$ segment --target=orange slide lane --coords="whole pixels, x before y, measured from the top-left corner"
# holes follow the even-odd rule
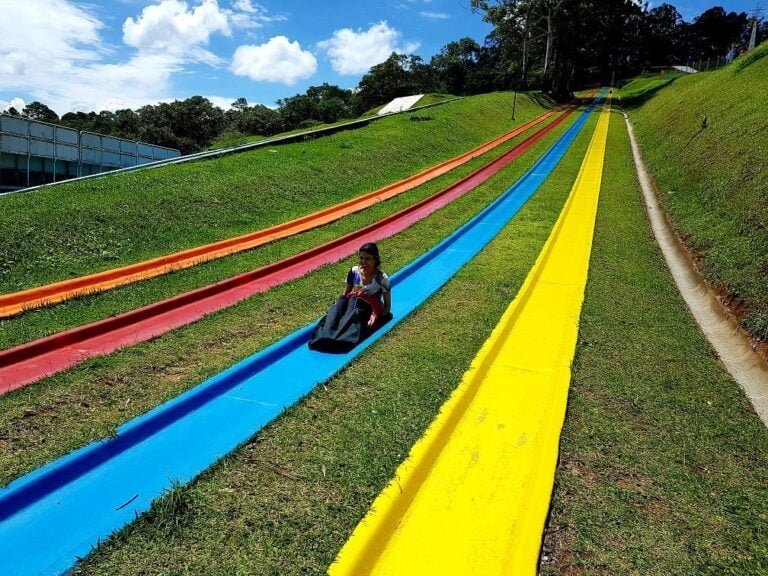
[[[103,291],[153,277],[246,250],[327,224],[403,193],[442,175],[513,138],[532,127],[544,121],[562,109],[558,107],[545,113],[514,129],[474,149],[400,181],[344,202],[281,224],[240,236],[193,248],[126,266],[0,296],[0,318],[12,316],[33,308],[64,301],[74,297]]]

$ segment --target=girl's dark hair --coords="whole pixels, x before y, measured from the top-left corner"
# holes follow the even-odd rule
[[[378,268],[381,262],[377,245],[374,243],[365,243],[358,251],[358,253],[363,252],[367,253],[374,257],[375,264]]]

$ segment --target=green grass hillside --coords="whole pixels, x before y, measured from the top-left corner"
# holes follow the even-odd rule
[[[414,106],[419,107],[430,105],[445,101],[456,97],[450,94],[438,93],[429,93],[423,95],[422,98],[417,101]]]
[[[321,575],[376,496],[449,395],[518,290],[548,236],[579,169],[595,125],[595,114],[553,173],[504,231],[437,294],[334,378],[287,411],[242,447],[189,485],[165,496],[144,518],[105,543],[73,574],[139,575]],[[85,364],[16,393],[0,397],[0,431],[9,431],[0,441],[0,484],[88,441],[105,436],[119,423],[174,395],[319,316],[339,290],[351,258],[254,297],[181,330]],[[554,142],[554,134],[476,189],[400,234],[380,242],[385,270],[394,272],[431,247],[507,189]]]
[[[633,106],[649,98],[659,90],[673,82],[685,74],[678,71],[666,71],[659,74],[654,73],[650,74],[644,74],[631,80],[621,87],[621,95],[622,101],[625,106]]]
[[[412,122],[408,114],[387,118],[361,128],[310,141],[260,149],[221,158],[71,183],[30,193],[0,197],[0,293],[6,293],[74,276],[106,269],[241,234],[282,222],[370,191],[414,173],[467,150],[542,112],[541,103],[525,98],[516,121],[511,120],[512,95],[498,93],[464,99],[431,109],[420,122]]]
[[[291,458],[290,464],[276,461],[273,453],[259,453],[258,460],[277,467],[225,471],[237,461],[228,459],[222,475],[212,469],[213,485],[199,485],[215,494],[231,494],[239,502],[236,521],[228,507],[222,517],[204,493],[198,505],[184,492],[163,500],[150,522],[150,531],[174,517],[168,537],[123,535],[79,573],[230,574],[320,574],[350,531],[453,388],[521,284],[545,240],[579,168],[595,122],[591,120],[573,147],[573,155],[559,164],[554,176],[519,213],[515,222],[484,256],[479,268],[462,269],[447,297],[414,314],[392,333],[408,336],[391,338],[384,356],[366,356],[343,373],[345,380],[318,387],[317,394],[301,405],[299,419],[271,431],[270,441],[257,443]],[[352,259],[318,269],[305,277],[256,296],[180,330],[97,359],[0,398],[0,485],[93,440],[113,434],[116,426],[187,389],[319,316],[338,292]],[[386,271],[394,272],[434,245],[483,208],[521,176],[567,127],[560,126],[515,162],[461,198],[403,232],[380,243]],[[220,534],[221,521],[236,531],[225,530],[226,548],[211,544]],[[476,169],[489,160],[481,156],[457,171]],[[421,188],[443,187],[451,173]],[[286,474],[312,483],[300,485],[277,472],[290,469]],[[287,524],[263,516],[278,511]],[[187,559],[167,553],[166,543]],[[193,516],[207,527],[192,527]],[[247,459],[256,454],[249,448],[243,448]],[[493,277],[493,288],[488,295],[488,278]],[[241,488],[230,492],[231,481]],[[192,540],[179,541],[183,532]],[[133,554],[146,559],[134,563]]]
[[[645,98],[638,97],[642,86],[630,83],[622,94],[629,97],[629,111],[646,160],[658,183],[661,199],[677,230],[699,258],[702,271],[707,279],[727,293],[745,328],[758,339],[768,339],[768,43],[718,71],[682,77]],[[646,84],[645,89],[654,90],[654,85]]]
[[[679,297],[648,231],[621,115],[616,111],[611,123],[599,212],[556,488],[542,562],[542,574],[765,574],[768,558],[764,498],[768,472],[768,435],[743,393],[718,364]],[[79,575],[194,574],[322,574],[417,438],[423,434],[516,293],[547,238],[576,177],[597,119],[594,114],[563,160],[507,228],[428,302],[334,377],[187,486],[170,491],[134,524],[107,540],[72,572]],[[65,273],[69,265],[87,269],[112,262],[96,248],[111,241],[117,258],[171,250],[163,241],[186,245],[256,228],[359,193],[452,155],[510,127],[511,95],[497,94],[462,100],[418,114],[433,120],[411,122],[406,115],[386,119],[366,129],[279,148],[64,187],[0,200],[0,225],[9,226],[27,273],[5,274],[6,285]],[[188,389],[318,317],[339,290],[352,258],[347,258],[160,337],[82,364],[0,398],[0,486],[93,440],[113,435],[117,426]],[[522,137],[396,199],[311,232],[191,269],[0,322],[0,347],[145,303],[275,260],[372,221],[441,188],[518,143]],[[529,168],[566,128],[573,116],[504,170],[448,206],[380,244],[387,272],[394,272],[431,247],[488,204]],[[524,97],[518,123],[542,110]],[[55,241],[48,252],[38,234]],[[0,239],[6,254],[14,254],[7,239]],[[15,218],[2,210],[13,204]]]
[[[345,118],[332,123],[320,123],[309,128],[301,128],[277,134],[273,136],[250,135],[237,132],[226,132],[215,139],[208,150],[215,150],[225,148],[238,146],[271,138],[277,137],[335,126],[352,122],[356,120],[355,118]],[[435,93],[430,93],[424,95],[414,106],[419,107],[437,104],[457,97],[449,94]],[[385,105],[381,105],[361,115],[360,118],[365,118],[376,115]]]
[[[24,389],[0,397],[0,486],[13,478],[91,441],[108,435],[117,426],[210,377],[291,332],[317,319],[327,308],[329,300],[343,288],[343,281],[354,255],[341,262],[319,268],[302,278],[273,288],[183,328],[104,357],[92,359]],[[401,196],[318,229],[253,250],[154,279],[0,321],[0,349],[143,305],[265,264],[319,244],[382,217],[436,191],[490,161],[488,155],[480,156],[458,169]],[[490,203],[524,173],[567,127],[561,125],[486,183],[400,233],[379,242],[384,269],[392,273],[422,254]],[[538,215],[530,220],[538,239],[536,244],[523,243],[525,259],[503,266],[524,274],[536,255],[552,222],[542,223]],[[570,162],[571,171],[554,184],[566,190],[579,167],[582,149]],[[499,155],[521,141],[521,136],[490,153]],[[556,196],[550,216],[553,221],[564,196]],[[465,350],[471,360],[480,344],[476,341]],[[491,316],[486,317],[489,332],[495,322]],[[585,148],[590,134],[584,134],[582,143]],[[486,298],[475,298],[479,307]]]

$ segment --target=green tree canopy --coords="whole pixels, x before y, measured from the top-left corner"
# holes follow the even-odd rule
[[[38,101],[34,101],[22,108],[21,115],[24,117],[34,120],[52,123],[56,123],[59,121],[59,117],[57,113],[49,108],[48,106]]]

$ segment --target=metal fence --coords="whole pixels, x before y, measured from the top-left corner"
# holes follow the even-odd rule
[[[115,137],[71,129],[65,127],[8,115],[0,115],[0,190],[11,190],[44,184],[172,158],[181,156],[178,150]]]

